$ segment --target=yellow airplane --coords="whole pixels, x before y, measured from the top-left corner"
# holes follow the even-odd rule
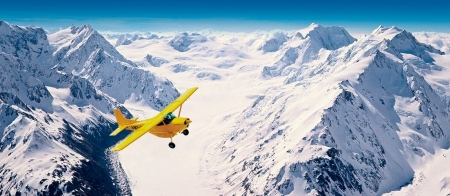
[[[167,106],[158,114],[155,117],[140,121],[137,121],[137,118],[127,119],[123,115],[119,109],[115,109],[114,113],[118,123],[118,128],[109,135],[114,136],[118,134],[125,129],[134,131],[123,140],[114,147],[111,151],[119,151],[123,149],[135,141],[140,137],[146,133],[150,133],[158,137],[165,138],[170,138],[171,140],[169,144],[169,148],[175,148],[175,144],[171,141],[173,137],[180,132],[185,135],[189,135],[189,131],[187,129],[192,121],[189,118],[181,117],[180,116],[182,105],[199,87],[194,87],[189,89],[183,94]],[[179,107],[178,118],[172,113]]]

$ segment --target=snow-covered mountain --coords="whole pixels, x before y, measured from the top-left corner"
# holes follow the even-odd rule
[[[161,109],[169,103],[168,100],[172,100],[178,96],[178,92],[174,91],[171,82],[162,77],[158,77],[151,73],[137,68],[135,64],[125,58],[102,36],[88,25],[81,27],[71,27],[53,34],[49,36],[50,43],[57,46],[56,51],[52,54],[57,57],[54,68],[61,72],[73,74],[87,79],[102,91],[118,100],[119,102],[123,103],[127,100],[137,101],[141,101],[155,109]],[[117,89],[127,89],[122,91]]]
[[[149,55],[145,56],[145,59],[142,64],[144,64],[141,66],[150,66],[148,65],[152,66],[159,67],[163,64],[168,63],[168,61],[162,58],[156,57],[153,56],[148,54]]]
[[[284,86],[270,88],[239,115],[232,132],[223,140],[217,143],[210,153],[220,151],[222,155],[219,171],[228,168],[222,179],[225,183],[221,187],[227,193],[247,194],[340,195],[377,195],[400,189],[414,178],[415,170],[426,163],[424,157],[433,156],[437,149],[448,149],[449,145],[450,124],[448,103],[442,94],[438,94],[418,72],[422,64],[426,64],[433,68],[440,66],[433,64],[432,56],[444,55],[442,52],[428,45],[419,43],[411,34],[393,27],[389,28],[380,27],[371,34],[352,44],[330,51],[323,46],[320,58],[293,64],[299,67],[294,76],[287,75]],[[407,60],[413,56],[417,61]],[[288,67],[278,70],[283,73]],[[265,66],[263,72],[268,71]]]
[[[262,74],[263,77],[274,77],[282,75],[294,75],[290,77],[297,77],[298,72],[302,72],[302,68],[308,67],[307,63],[312,63],[315,61],[319,63],[327,60],[320,57],[324,57],[328,53],[339,48],[346,46],[354,42],[356,39],[350,36],[350,35],[346,30],[341,27],[325,27],[316,24],[312,24],[307,28],[295,33],[295,35],[281,47],[277,57],[277,62],[273,65],[265,67]]]
[[[443,164],[442,156],[449,148],[450,121],[449,117],[448,54],[442,52],[445,46],[420,40],[411,33],[396,27],[379,27],[370,34],[355,39],[341,27],[322,27],[317,23],[295,32],[242,34],[211,32],[195,34],[199,39],[193,39],[190,34],[183,34],[190,41],[186,50],[180,51],[173,50],[173,39],[181,40],[179,35],[158,40],[134,42],[134,46],[118,46],[117,50],[134,61],[141,62],[148,53],[168,61],[159,67],[148,65],[148,69],[163,73],[178,86],[190,87],[184,82],[197,83],[200,87],[198,92],[187,105],[193,104],[192,108],[207,108],[207,112],[196,110],[191,119],[199,118],[201,122],[195,121],[190,128],[199,132],[197,136],[206,139],[190,139],[195,144],[185,143],[190,149],[177,152],[167,152],[175,157],[196,150],[191,162],[184,163],[194,165],[178,173],[189,173],[189,182],[182,180],[184,193],[194,196],[199,184],[209,187],[204,194],[243,195],[374,195],[391,194],[410,195],[415,191],[422,192],[432,187],[434,194],[446,194],[450,191],[445,184],[447,174],[439,175],[440,179],[430,180],[425,184],[420,183],[433,175],[429,163]],[[158,183],[144,177],[145,171],[137,169],[129,172],[136,180],[136,194],[151,191],[162,194],[166,193],[151,187],[144,188],[141,183]],[[209,81],[195,76],[201,70],[212,70],[222,77]],[[176,161],[177,157],[162,161],[147,160],[146,163],[155,165],[166,172],[170,171],[169,160]],[[162,174],[152,169],[151,174],[167,178],[167,173]],[[131,168],[132,164],[122,158],[124,168]],[[216,66],[226,60],[229,66]],[[173,195],[182,193],[174,190],[168,192]],[[142,148],[146,142],[141,143],[134,148]],[[445,185],[433,185],[432,182],[441,182]],[[197,170],[200,174],[193,174],[190,170]],[[130,157],[126,151],[122,157]],[[205,120],[204,116],[213,116]],[[199,176],[195,181],[192,176]]]
[[[116,126],[112,114],[113,109],[120,108],[130,117],[130,112],[122,105],[127,101],[141,99],[157,110],[175,98],[179,94],[170,81],[147,71],[138,69],[132,62],[127,60],[121,55],[99,34],[88,26],[69,28],[48,36],[42,28],[32,27],[20,27],[0,21],[0,111],[1,115],[0,128],[0,195],[60,195],[64,194],[85,195],[115,195],[132,194],[128,180],[115,154],[109,153],[108,148],[124,137],[110,138],[109,134]],[[124,80],[123,84],[119,86],[115,80]],[[116,87],[115,91],[109,90]]]
[[[165,36],[158,36],[158,35],[147,32],[148,33],[117,33],[105,32],[101,32],[102,35],[105,39],[113,41],[113,43],[114,47],[117,47],[121,45],[127,45],[131,44],[135,41],[139,39],[139,40],[148,39],[159,39]]]
[[[280,46],[281,46],[288,40],[288,36],[285,33],[281,32],[274,32],[273,34],[269,34],[269,37],[257,48],[265,52],[274,52],[278,50],[279,50]]]
[[[154,33],[142,34],[104,34],[105,38],[89,26],[70,27],[48,36],[41,28],[15,26],[2,22],[0,26],[0,60],[2,72],[0,88],[1,136],[0,172],[2,176],[1,194],[13,194],[17,192],[46,193],[164,195],[422,195],[447,195],[450,191],[447,171],[435,169],[444,166],[450,145],[450,93],[448,35],[436,33],[413,33],[394,27],[378,27],[370,34],[354,39],[343,27],[324,27],[317,24],[292,32],[279,31],[246,33],[216,32],[212,30],[159,35]],[[130,115],[144,118],[154,114],[178,95],[175,86],[182,91],[193,86],[199,86],[199,90],[184,104],[182,115],[193,119],[188,137],[180,136],[173,138],[178,148],[169,150],[166,140],[145,135],[118,154],[111,154],[104,151],[121,138],[107,138],[108,134],[115,126],[111,112],[113,108],[120,107]]]

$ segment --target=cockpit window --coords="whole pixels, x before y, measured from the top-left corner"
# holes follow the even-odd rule
[[[171,112],[169,112],[165,117],[164,115],[164,120],[163,120],[165,124],[170,124],[173,119],[177,117]]]

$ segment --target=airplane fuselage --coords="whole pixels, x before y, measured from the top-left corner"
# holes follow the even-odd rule
[[[191,121],[189,118],[180,117],[176,117],[168,124],[167,124],[163,121],[161,121],[158,125],[151,128],[148,132],[158,137],[165,138],[172,138],[177,134],[188,128]],[[135,131],[142,127],[149,120],[142,120],[144,121],[139,121],[135,123],[128,125],[125,129],[131,130]],[[148,119],[151,120],[153,119]]]

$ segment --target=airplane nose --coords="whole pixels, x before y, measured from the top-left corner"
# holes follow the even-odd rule
[[[185,122],[185,124],[190,124],[192,122],[188,117]]]

